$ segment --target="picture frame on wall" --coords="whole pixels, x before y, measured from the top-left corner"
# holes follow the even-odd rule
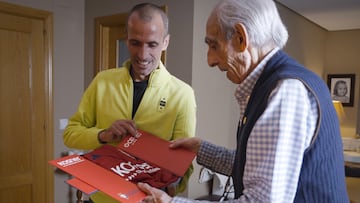
[[[355,74],[328,74],[327,81],[328,87],[329,87],[332,98],[334,100],[340,101],[344,107],[353,107],[354,103],[354,98],[355,78]]]

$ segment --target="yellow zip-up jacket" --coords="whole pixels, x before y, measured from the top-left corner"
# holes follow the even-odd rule
[[[104,129],[108,128],[115,120],[124,119],[132,120],[133,92],[133,81],[130,75],[130,61],[124,62],[124,67],[106,70],[98,73],[84,93],[79,105],[77,112],[70,118],[67,126],[64,131],[63,137],[64,143],[69,148],[89,150],[97,148],[101,146],[97,138],[99,132]],[[145,92],[133,119],[138,129],[143,130],[167,140],[172,140],[184,137],[191,137],[195,135],[196,119],[196,103],[193,89],[189,85],[170,74],[161,62],[159,67],[152,72],[149,78],[148,86]],[[99,191],[90,198],[96,203],[104,203],[117,202]],[[194,169],[192,165],[182,179],[177,188],[177,192],[181,192],[185,190],[189,177]],[[118,143],[109,143],[115,145]]]

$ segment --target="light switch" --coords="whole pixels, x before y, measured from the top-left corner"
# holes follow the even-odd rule
[[[60,119],[59,122],[59,128],[60,130],[64,130],[68,123],[68,119]]]

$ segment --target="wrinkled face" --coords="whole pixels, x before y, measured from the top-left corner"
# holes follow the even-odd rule
[[[245,79],[249,73],[250,66],[251,62],[251,57],[247,50],[239,50],[239,43],[235,43],[235,38],[240,36],[234,33],[233,39],[226,41],[223,33],[221,33],[220,28],[217,21],[214,17],[210,16],[207,23],[206,30],[206,34],[205,41],[208,45],[208,51],[207,55],[208,65],[211,67],[217,66],[221,71],[225,71],[228,79],[236,84],[240,83]]]
[[[141,20],[138,13],[134,13],[129,17],[128,21],[127,44],[129,52],[132,65],[132,76],[135,81],[141,81],[147,79],[152,71],[159,66],[162,51],[167,49],[168,44],[169,40],[169,35],[164,37],[164,30],[162,18],[159,14],[155,14],[153,18],[148,22]]]

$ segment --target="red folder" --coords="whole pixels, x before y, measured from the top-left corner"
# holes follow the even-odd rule
[[[72,155],[49,161],[49,163],[82,181],[87,184],[91,187],[96,188],[100,190],[115,199],[121,202],[126,203],[133,203],[140,202],[146,195],[141,191],[140,191],[136,185],[119,177],[118,175],[101,167],[82,157],[78,155]]]
[[[99,190],[119,201],[123,203],[136,203],[141,201],[146,196],[135,184],[124,179],[110,170],[106,169],[87,159],[79,155],[72,155],[48,161],[49,163],[74,177],[74,178],[66,182],[87,194],[91,194]],[[118,148],[127,153],[142,160],[167,170],[178,176],[183,176],[195,157],[195,153],[185,149],[180,148],[176,149],[170,149],[169,146],[170,142],[140,130],[139,129],[137,134],[135,137],[128,135],[118,146]]]
[[[138,130],[136,137],[128,135],[122,141],[117,147],[135,157],[136,157],[170,171],[176,175],[183,176],[195,157],[195,153],[186,149],[182,148],[173,149],[169,148],[170,141],[165,140],[144,131]]]
[[[87,195],[90,195],[98,191],[98,189],[93,187],[90,185],[84,182],[77,178],[73,178],[68,180],[67,179],[66,183],[78,189],[82,192]]]

